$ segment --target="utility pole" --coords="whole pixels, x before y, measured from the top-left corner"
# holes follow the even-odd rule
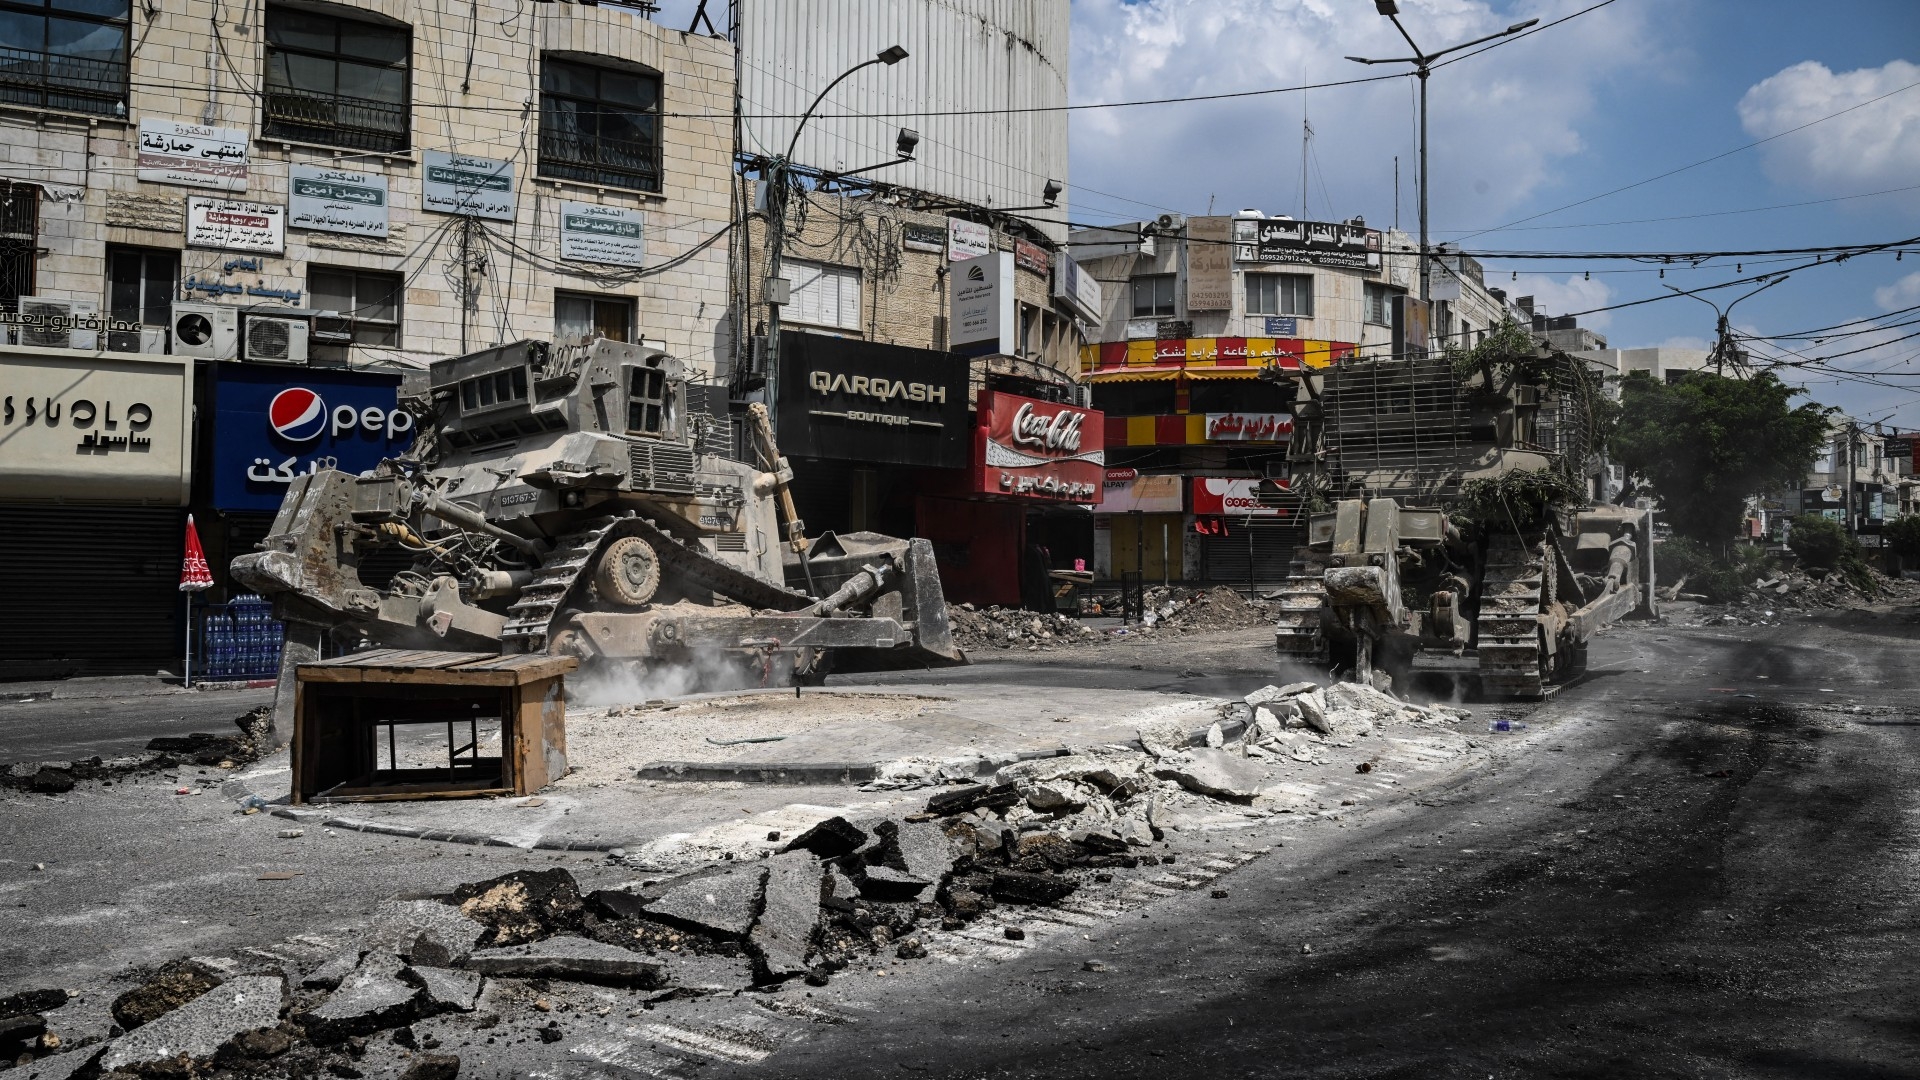
[[[1517,33],[1540,22],[1537,18],[1514,24],[1502,31],[1430,53],[1423,52],[1399,20],[1396,0],[1375,0],[1377,11],[1390,19],[1415,53],[1410,57],[1379,60],[1347,55],[1348,60],[1367,65],[1382,63],[1412,63],[1419,84],[1418,165],[1419,264],[1420,300],[1430,300],[1428,185],[1428,107],[1427,86],[1433,63],[1445,55]]]
[[[1856,499],[1855,491],[1857,476],[1856,471],[1857,439],[1859,432],[1857,422],[1849,418],[1847,425],[1847,438],[1846,453],[1847,457],[1846,520],[1846,526],[1849,536],[1857,536]]]

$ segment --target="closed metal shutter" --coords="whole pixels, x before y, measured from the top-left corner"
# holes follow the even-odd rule
[[[1204,535],[1197,537],[1202,543],[1201,575],[1205,583],[1244,587],[1250,583],[1259,588],[1276,586],[1286,581],[1297,548],[1303,540],[1301,527],[1292,519],[1228,518],[1226,536]]]
[[[0,567],[5,567],[5,617],[0,619],[0,678],[50,678],[74,675],[142,674],[179,669],[183,644],[184,601],[177,587],[183,553],[184,511],[178,508],[30,507],[0,505]]]

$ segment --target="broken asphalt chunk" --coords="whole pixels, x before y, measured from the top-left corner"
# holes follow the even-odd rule
[[[574,936],[559,936],[535,943],[479,950],[468,958],[464,966],[468,970],[495,977],[552,978],[620,987],[655,989],[665,984],[665,967],[640,953]]]
[[[365,943],[370,950],[393,953],[411,962],[442,967],[457,966],[489,930],[487,925],[463,914],[462,910],[433,900],[390,900],[378,905]]]
[[[645,915],[650,918],[693,929],[727,939],[738,939],[747,935],[757,913],[768,872],[766,864],[733,866],[721,871],[689,878],[675,885],[645,907]]]
[[[483,978],[478,974],[470,971],[425,965],[413,965],[404,974],[406,978],[420,987],[421,1015],[450,1011],[465,1012],[472,1011],[482,988]]]
[[[400,1074],[399,1080],[457,1080],[461,1067],[461,1060],[457,1055],[430,1053],[421,1053],[413,1056],[404,1072]]]
[[[782,849],[782,853],[800,850],[808,851],[824,859],[838,858],[860,850],[868,841],[868,834],[842,817],[837,816],[825,820],[797,836]]]
[[[294,1017],[314,1042],[326,1044],[408,1023],[417,1015],[419,989],[402,978],[404,964],[396,957],[382,953],[369,953],[326,999],[317,1006]]]
[[[807,959],[819,930],[824,871],[821,862],[808,852],[795,851],[767,859],[763,906],[748,936],[748,947],[754,958],[756,981],[769,982],[807,973]]]
[[[122,994],[113,1001],[110,1010],[116,1022],[130,1032],[190,1002],[218,986],[225,980],[222,974],[205,965],[191,959],[175,960],[161,968],[154,977],[141,986]]]
[[[303,977],[300,984],[303,988],[333,990],[358,967],[364,954],[361,950],[355,949],[343,952],[326,961]]]
[[[1037,905],[1053,904],[1073,893],[1077,887],[1073,881],[1051,875],[1011,871],[997,871],[992,875],[991,894],[996,901]]]
[[[1021,797],[1012,784],[990,785],[975,784],[938,793],[929,798],[926,808],[927,813],[939,816],[951,816],[984,807],[1000,807],[1011,806],[1020,801]]]
[[[244,1035],[277,1027],[285,1001],[285,984],[278,976],[240,976],[211,989],[110,1043],[97,1060],[97,1068],[103,1073],[166,1070],[189,1073],[212,1062],[216,1055]]]
[[[1181,757],[1162,760],[1154,769],[1155,775],[1176,781],[1189,790],[1214,797],[1245,801],[1251,800],[1259,795],[1264,781],[1264,770],[1244,757],[1218,749],[1194,748]]]
[[[585,909],[575,880],[563,867],[539,871],[519,870],[493,879],[460,885],[453,894],[462,914],[494,928],[489,945],[498,946],[522,943],[577,928]]]

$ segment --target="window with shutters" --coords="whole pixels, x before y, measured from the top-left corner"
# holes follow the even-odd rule
[[[781,276],[790,283],[790,297],[782,318],[787,321],[857,331],[861,326],[860,303],[860,271],[856,268],[788,261],[783,265]]]
[[[117,247],[108,249],[108,314],[111,319],[148,326],[166,327],[171,325],[171,305],[178,278],[179,252]],[[109,348],[116,351],[137,352],[140,346],[139,332],[114,331],[108,334]]]
[[[1392,326],[1392,299],[1396,292],[1384,285],[1366,282],[1364,300],[1364,319],[1366,323],[1385,326]]]
[[[1157,317],[1172,317],[1177,314],[1175,297],[1176,275],[1167,274],[1136,277],[1131,281],[1132,295],[1132,317],[1138,318]]]
[[[661,190],[660,102],[662,82],[658,74],[617,65],[618,61],[583,63],[550,56],[543,57],[542,69],[539,173],[599,185],[657,192]]]
[[[345,323],[353,344],[395,347],[401,346],[401,299],[403,280],[399,274],[355,269],[312,267],[309,271],[309,290],[312,306],[317,310],[337,313]]]
[[[602,338],[631,343],[635,304],[631,298],[590,296],[555,291],[555,339],[559,341],[584,341],[595,338]]]
[[[1246,313],[1250,315],[1284,315],[1311,318],[1313,314],[1313,275],[1304,274],[1248,273],[1244,275],[1245,287]]]

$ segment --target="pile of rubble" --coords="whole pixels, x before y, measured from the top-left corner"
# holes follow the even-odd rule
[[[234,719],[238,734],[193,733],[185,736],[153,738],[142,753],[108,758],[97,756],[82,760],[16,762],[0,769],[0,786],[44,794],[63,794],[73,790],[79,782],[109,782],[124,777],[176,768],[189,764],[229,769],[252,762],[267,751],[272,706],[262,706]]]
[[[1738,598],[1726,604],[1703,606],[1693,625],[1777,625],[1783,615],[1834,610],[1856,609],[1878,604],[1911,604],[1920,601],[1920,582],[1887,576],[1876,570],[1871,572],[1876,591],[1869,595],[1838,571],[1816,574],[1799,571],[1776,572],[1755,580]],[[1705,597],[1685,592],[1684,580],[1660,590],[1664,599],[1705,601]]]
[[[1105,642],[1116,636],[1136,634],[1178,634],[1271,626],[1275,610],[1263,601],[1250,601],[1229,586],[1201,590],[1163,586],[1146,589],[1141,622],[1098,631],[1063,613],[1046,614],[995,607],[977,608],[970,603],[950,607],[950,622],[955,639],[963,649],[1026,649],[1043,651]],[[1089,597],[1082,606],[1082,616],[1119,618],[1123,612],[1122,598],[1116,593]]]

